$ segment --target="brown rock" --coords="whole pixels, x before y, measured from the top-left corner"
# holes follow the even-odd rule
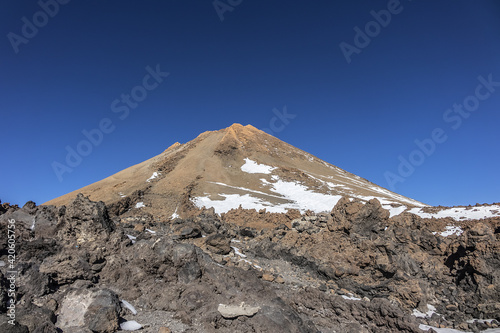
[[[230,238],[220,234],[215,234],[207,237],[205,242],[210,250],[213,252],[217,254],[225,255],[229,253],[230,253],[231,249],[230,244]]]
[[[454,304],[448,304],[446,307],[447,310],[450,311],[457,311],[458,307]]]
[[[171,330],[169,328],[165,327],[160,327],[158,333],[171,333]]]
[[[137,224],[135,225],[134,226],[134,230],[139,232],[143,232],[145,228],[143,224]]]
[[[273,275],[269,273],[264,273],[262,276],[262,278],[264,281],[273,282],[275,279],[274,275]]]

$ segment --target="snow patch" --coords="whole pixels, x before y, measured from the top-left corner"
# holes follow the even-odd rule
[[[262,269],[262,267],[246,259],[244,259],[248,257],[242,253],[241,253],[239,249],[233,246],[230,247],[234,250],[235,254],[241,257],[241,258],[238,260],[243,261],[258,269]]]
[[[421,208],[414,208],[408,211],[423,218],[444,218],[448,217],[452,218],[457,221],[467,220],[471,220],[487,218],[491,217],[500,216],[500,205],[493,205],[489,206],[469,207],[455,207],[442,210],[436,213],[427,213],[423,212]]]
[[[496,319],[470,319],[472,320],[468,320],[465,322],[470,323],[490,323],[490,324]]]
[[[235,254],[243,258],[244,258],[248,257],[242,253],[241,253],[239,249],[233,246],[230,247],[234,250]]]
[[[194,204],[199,208],[205,207],[208,208],[214,208],[216,214],[225,213],[232,209],[237,209],[240,205],[244,209],[255,209],[258,211],[265,208],[268,212],[285,213],[287,210],[280,205],[273,205],[270,203],[259,198],[253,197],[248,194],[243,195],[235,194],[219,194],[226,199],[220,200],[211,200],[208,196],[202,197],[196,197],[191,199]]]
[[[391,217],[396,216],[404,212],[407,208],[406,206],[393,207],[392,205],[382,205],[383,208],[387,210],[389,210],[390,216],[388,217],[393,218]]]
[[[156,234],[156,231],[154,231],[150,229],[148,229],[146,228],[145,230],[150,233],[152,234]]]
[[[417,309],[414,309],[412,315],[418,318],[430,318],[434,314],[436,309],[434,306],[427,304],[427,309],[429,310],[425,313],[423,313]]]
[[[177,215],[178,206],[177,206],[174,212],[171,216],[171,219],[175,219],[180,217],[178,213]]]
[[[420,323],[419,328],[423,331],[427,331],[431,329],[431,328],[438,333],[474,333],[469,331],[464,331],[448,328],[437,328],[432,326],[421,324]],[[500,333],[500,328],[495,328],[493,329],[487,329],[479,332],[484,333]]]
[[[135,321],[127,321],[120,324],[121,331],[122,330],[129,331],[133,331],[138,330],[142,328],[142,325],[138,323]]]
[[[347,300],[358,301],[362,300],[360,299],[362,298],[359,298],[352,296],[352,293],[351,296],[341,295],[342,297],[343,298]]]
[[[255,174],[256,173],[269,174],[276,168],[263,164],[259,164],[256,162],[247,158],[245,158],[245,163],[246,164],[242,165],[241,169],[243,172]]]
[[[133,315],[136,315],[137,313],[136,309],[128,302],[124,300],[121,300],[122,304],[128,309],[132,312]]]
[[[444,231],[438,234],[443,237],[447,237],[452,235],[455,234],[458,236],[460,236],[463,232],[463,231],[460,227],[456,226],[446,226]],[[433,232],[433,234],[437,234],[437,232]]]
[[[248,192],[270,197],[288,201],[288,203],[275,204],[263,199],[252,196],[249,194],[242,195],[238,194],[218,194],[225,198],[222,200],[213,200],[208,196],[191,198],[192,202],[199,208],[205,207],[214,209],[217,214],[225,213],[232,209],[237,209],[240,205],[244,209],[255,209],[258,211],[265,208],[267,212],[278,213],[285,213],[290,209],[296,209],[303,213],[307,210],[311,210],[317,213],[331,210],[342,197],[341,195],[332,195],[314,192],[298,182],[289,182],[281,180],[278,176],[272,176],[273,183],[261,178],[262,183],[271,187],[270,189],[275,195],[239,187],[232,186],[221,183],[213,183],[215,184],[222,185],[240,190],[244,190]]]
[[[289,182],[281,180],[277,176],[273,176],[273,178],[276,182],[272,184],[272,191],[282,195],[285,198],[295,203],[298,209],[302,212],[307,210],[311,210],[317,213],[331,210],[343,196],[339,195],[330,195],[321,193],[317,193],[310,190],[307,187],[296,182]]]
[[[148,181],[146,182],[149,182],[154,179],[160,176],[162,174],[158,172],[154,172],[150,178],[146,180]]]
[[[136,202],[135,208],[141,208],[146,207],[143,202],[138,202],[137,204]]]
[[[136,239],[137,237],[131,235],[127,235],[127,236],[131,241],[133,245],[136,241]]]

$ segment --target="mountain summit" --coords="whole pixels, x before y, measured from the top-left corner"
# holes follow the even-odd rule
[[[343,196],[367,202],[376,197],[394,216],[409,208],[427,206],[422,203],[387,190],[353,174],[343,170],[284,142],[250,125],[234,124],[227,128],[216,131],[208,131],[201,134],[195,139],[184,144],[176,143],[157,156],[119,172],[107,178],[50,201],[45,204],[58,205],[68,204],[80,192],[94,200],[126,209],[140,209],[155,216],[166,218],[189,215],[198,208],[214,208],[216,213],[223,213],[239,207],[246,209],[265,209],[269,212],[285,212],[291,208],[303,212],[310,210],[315,212],[330,211]]]

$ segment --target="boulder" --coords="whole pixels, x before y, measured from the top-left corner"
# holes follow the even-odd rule
[[[85,289],[77,289],[69,292],[64,298],[59,310],[59,314],[57,322],[57,326],[65,331],[69,328],[87,328],[94,332],[101,333],[110,333],[115,332],[118,328],[118,316],[120,309],[119,301],[117,295],[110,290],[106,289],[95,290]]]
[[[213,253],[218,254],[225,255],[231,252],[230,242],[231,242],[230,238],[224,235],[220,234],[214,234],[209,236],[208,236],[205,241],[205,242],[207,246]]]
[[[237,305],[231,305],[219,304],[218,309],[219,313],[225,318],[230,319],[236,318],[240,316],[244,316],[249,317],[254,316],[260,309],[260,307],[255,307],[247,305],[243,302],[241,304]]]

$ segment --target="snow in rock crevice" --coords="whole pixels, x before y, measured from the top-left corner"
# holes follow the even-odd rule
[[[152,182],[150,181],[160,176],[162,174],[158,172],[154,172],[150,178],[146,180],[148,181],[146,182]]]
[[[456,226],[446,226],[444,231],[438,234],[443,237],[447,237],[455,234],[458,236],[460,236],[463,232],[463,231],[460,227]],[[433,234],[437,234],[437,232],[433,232]]]

